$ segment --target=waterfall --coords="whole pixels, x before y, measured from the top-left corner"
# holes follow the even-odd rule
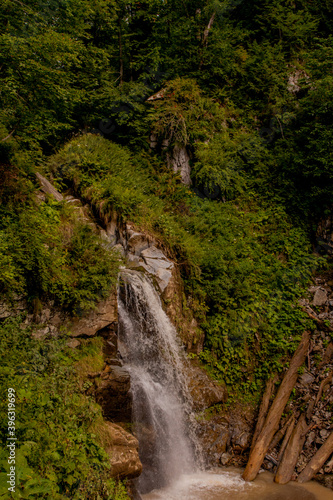
[[[177,338],[177,333],[163,309],[158,295],[149,279],[143,274],[137,271],[126,270],[121,273],[121,283],[118,294],[119,322],[119,349],[130,375],[133,404],[133,418],[135,425],[135,431],[139,441],[140,458],[143,464],[143,472],[137,481],[138,491],[145,493],[170,483],[182,474],[193,472],[196,465],[193,434],[193,422],[191,418],[191,400],[183,372],[185,358]]]

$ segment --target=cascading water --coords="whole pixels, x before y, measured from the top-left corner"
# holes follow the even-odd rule
[[[121,282],[118,295],[119,319],[119,349],[131,377],[131,387],[133,399],[133,414],[139,445],[140,458],[143,464],[143,472],[137,480],[137,488],[145,500],[220,500],[224,498],[231,500],[299,500],[333,500],[332,492],[317,484],[299,485],[278,485],[273,482],[273,476],[268,473],[260,474],[253,483],[245,483],[241,477],[241,471],[227,470],[198,471],[197,462],[201,463],[199,450],[195,450],[195,424],[191,417],[191,401],[183,373],[185,360],[180,345],[177,340],[177,333],[164,312],[158,295],[149,279],[141,273],[136,271],[126,270],[121,273]]]
[[[196,466],[194,441],[191,437],[193,422],[191,422],[191,401],[183,373],[184,357],[177,339],[177,332],[162,308],[160,299],[149,279],[140,272],[127,270],[121,273],[122,282],[118,295],[119,321],[119,348],[131,378],[131,388],[133,399],[133,414],[137,436],[140,444],[139,452],[143,467],[143,472],[137,481],[138,490],[143,493],[170,483],[182,474],[193,472]]]

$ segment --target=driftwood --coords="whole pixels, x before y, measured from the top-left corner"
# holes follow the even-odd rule
[[[291,479],[300,453],[301,453],[304,443],[306,434],[308,427],[306,421],[305,414],[302,414],[299,419],[298,422],[291,435],[276,473],[275,482],[280,484],[284,484],[288,483]]]
[[[291,435],[294,429],[295,425],[295,418],[293,415],[291,418],[290,424],[287,430],[282,443],[278,456],[278,462],[282,461],[281,460],[287,445]]]
[[[318,472],[332,453],[333,451],[333,434],[332,432],[323,445],[321,446],[305,468],[298,477],[297,480],[298,482],[303,483],[312,479],[314,475]]]
[[[287,431],[290,427],[290,423],[291,424],[293,420],[293,416],[289,418],[281,428],[277,431],[272,440],[269,446],[269,450],[273,450],[281,440],[284,436]]]
[[[325,379],[323,379],[320,385],[318,393],[316,398],[315,405],[317,405],[323,393],[324,389],[326,385],[331,384],[333,376],[333,370],[332,370]]]
[[[252,450],[263,427],[268,410],[270,402],[270,400],[277,377],[275,376],[274,378],[270,378],[267,382],[265,390],[260,406],[257,422],[256,426],[251,445],[251,451]]]
[[[271,406],[262,429],[260,433],[251,453],[243,475],[244,480],[250,481],[254,480],[258,473],[271,441],[278,428],[283,411],[293,388],[297,380],[299,367],[303,364],[308,350],[310,336],[309,332],[305,331],[302,336],[301,341],[291,361],[288,369],[279,387],[276,397]]]

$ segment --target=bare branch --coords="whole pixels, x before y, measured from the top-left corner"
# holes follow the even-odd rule
[[[7,137],[4,138],[0,140],[0,142],[3,142],[7,140],[12,136],[16,129],[14,128]]]

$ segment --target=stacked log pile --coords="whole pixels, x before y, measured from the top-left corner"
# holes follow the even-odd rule
[[[259,411],[248,462],[243,475],[244,479],[250,481],[254,479],[261,468],[274,472],[276,483],[284,484],[292,480],[303,482],[310,480],[318,474],[330,474],[333,470],[333,341],[333,282],[322,277],[316,279],[316,284],[309,289],[309,298],[302,300],[301,304],[308,316],[315,322],[316,328],[314,332],[304,332],[300,343],[287,369],[280,380],[275,376],[268,380]]]

